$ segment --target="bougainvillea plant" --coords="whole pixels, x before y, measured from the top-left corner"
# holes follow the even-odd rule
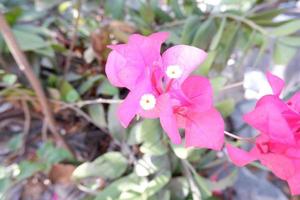
[[[122,125],[126,128],[135,116],[140,116],[146,118],[159,118],[162,127],[174,144],[181,144],[182,138],[179,129],[185,129],[185,145],[216,150],[221,150],[224,143],[224,122],[220,114],[213,106],[213,93],[209,79],[196,75],[191,75],[192,71],[206,59],[206,53],[202,50],[188,45],[177,45],[170,48],[161,54],[161,45],[168,38],[168,33],[160,32],[147,36],[135,34],[130,36],[127,44],[112,45],[108,47],[112,49],[107,61],[106,68],[107,77],[114,86],[127,88],[129,93],[118,109],[117,115]],[[238,166],[243,166],[258,159],[278,177],[287,181],[293,195],[300,194],[300,92],[286,102],[281,100],[279,96],[284,86],[284,82],[271,74],[266,75],[273,90],[273,94],[264,96],[258,101],[254,111],[245,115],[244,120],[260,132],[251,151],[247,152],[231,145],[226,144],[228,154],[234,164]]]

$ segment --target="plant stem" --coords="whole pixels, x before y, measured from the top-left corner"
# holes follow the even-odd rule
[[[249,138],[241,137],[229,132],[225,131],[224,130],[224,134],[228,136],[238,140],[242,140],[250,142],[254,142],[252,141],[255,140],[256,136],[254,137]]]
[[[254,22],[244,17],[239,16],[227,13],[225,14],[217,14],[214,16],[222,18],[226,17],[234,20],[237,21],[241,22],[246,25],[258,31],[264,35],[268,35],[268,33],[265,29]]]

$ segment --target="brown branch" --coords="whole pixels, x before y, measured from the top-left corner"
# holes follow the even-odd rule
[[[40,82],[34,73],[25,55],[21,50],[19,45],[16,40],[16,39],[11,30],[5,19],[4,15],[0,11],[0,32],[1,32],[6,43],[15,60],[18,65],[20,70],[24,73],[27,78],[32,86],[38,98],[40,105],[41,103],[42,110],[50,130],[55,138],[59,144],[60,145],[72,152],[62,136],[58,133],[53,115],[48,104],[47,99]]]

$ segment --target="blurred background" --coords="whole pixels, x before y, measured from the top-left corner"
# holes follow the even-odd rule
[[[226,120],[226,130],[247,137],[253,136],[257,133],[242,121],[241,116],[253,108],[257,99],[271,90],[264,76],[267,70],[285,79],[286,85],[283,97],[288,97],[300,88],[300,34],[300,1],[292,0],[77,0],[70,1],[58,0],[0,0],[0,9],[19,45],[19,49],[25,54],[29,62],[26,70],[21,70],[7,46],[4,37],[0,37],[0,199],[17,200],[159,200],[232,200],[275,200],[300,199],[296,197],[291,197],[286,183],[280,180],[257,162],[241,169],[234,167],[227,158],[226,151],[216,152],[200,149],[186,149],[182,146],[172,145],[161,129],[157,121],[139,119],[126,130],[121,127],[116,117],[117,102],[106,104],[103,99],[123,99],[129,91],[111,86],[104,73],[104,69],[108,53],[107,45],[127,42],[129,34],[136,33],[146,35],[159,31],[168,31],[171,35],[163,46],[163,50],[175,44],[189,44],[208,51],[208,58],[194,73],[209,77],[214,87],[215,104]],[[48,121],[40,93],[35,91],[37,87],[42,87],[47,97],[47,102],[55,122]],[[0,22],[0,31],[7,33],[7,29]],[[32,74],[39,81],[32,84]],[[33,72],[28,77],[28,65]],[[235,141],[231,141],[243,146],[248,145]]]

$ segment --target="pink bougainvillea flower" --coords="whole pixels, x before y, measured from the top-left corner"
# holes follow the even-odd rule
[[[136,114],[146,118],[159,118],[162,127],[171,139],[173,143],[177,144],[181,143],[181,137],[178,129],[183,127],[186,131],[186,145],[190,146],[205,147],[215,149],[219,149],[222,147],[224,134],[224,123],[219,113],[213,107],[212,90],[208,79],[198,76],[189,76],[192,71],[205,60],[206,54],[203,50],[191,46],[183,45],[177,45],[167,49],[161,56],[160,51],[161,45],[166,39],[169,34],[162,32],[155,33],[147,37],[135,34],[130,37],[127,44],[109,46],[112,50],[108,58],[106,66],[106,73],[108,78],[112,84],[118,87],[126,87],[130,92],[118,109],[118,117],[124,127],[127,127]]]
[[[264,165],[270,169],[276,176],[288,182],[291,192],[294,195],[300,194],[300,123],[300,92],[296,93],[292,98],[287,101],[281,100],[279,96],[284,86],[284,81],[268,72],[267,77],[273,91],[274,95],[267,95],[263,97],[258,101],[254,110],[244,116],[244,120],[253,127],[259,130],[260,134],[257,138],[253,147],[249,152],[243,150],[235,147],[229,144],[226,145],[229,156],[233,163],[239,166],[243,166],[255,160],[259,160]]]

